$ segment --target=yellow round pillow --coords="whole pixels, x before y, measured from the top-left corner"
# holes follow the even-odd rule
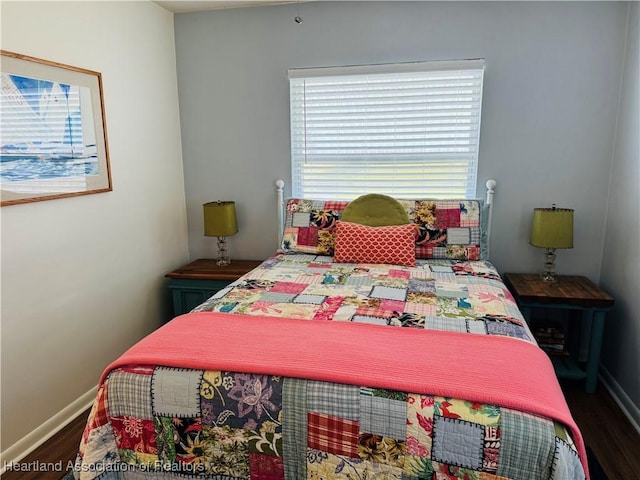
[[[411,223],[409,217],[403,205],[397,200],[389,196],[380,194],[367,194],[359,197],[349,203],[342,213],[341,220],[348,222],[375,227],[379,226],[399,225]]]

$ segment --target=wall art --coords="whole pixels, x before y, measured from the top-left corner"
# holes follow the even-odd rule
[[[109,160],[101,74],[98,72],[1,50],[0,137],[0,170],[1,204],[3,206],[111,191],[112,187]]]

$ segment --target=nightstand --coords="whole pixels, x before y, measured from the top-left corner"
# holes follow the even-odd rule
[[[614,298],[601,290],[584,276],[558,276],[558,281],[554,283],[544,282],[539,274],[522,274],[508,273],[504,275],[505,282],[513,294],[527,322],[531,325],[531,311],[536,308],[557,309],[568,309],[582,312],[580,322],[590,326],[588,343],[589,347],[585,369],[581,367],[577,359],[577,352],[572,352],[571,356],[550,356],[558,377],[579,380],[585,380],[585,390],[589,393],[595,392],[606,313],[614,304]]]
[[[218,291],[225,287],[262,263],[262,261],[252,260],[232,260],[230,264],[225,266],[218,266],[215,259],[199,259],[164,275],[171,280],[168,286],[172,293],[173,305],[175,316],[187,313],[202,303]]]

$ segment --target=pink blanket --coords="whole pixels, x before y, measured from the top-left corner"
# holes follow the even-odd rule
[[[587,476],[588,472],[585,447],[579,430],[570,413],[549,359],[545,353],[534,345],[512,338],[409,328],[399,328],[338,321],[317,321],[263,317],[213,312],[189,313],[178,317],[140,341],[107,368],[101,379],[101,384],[108,372],[117,367],[135,364],[158,365],[197,369],[222,370],[303,378],[458,398],[483,403],[493,404],[551,418],[564,423],[571,431]],[[399,364],[409,364],[417,367],[403,369],[399,376]]]

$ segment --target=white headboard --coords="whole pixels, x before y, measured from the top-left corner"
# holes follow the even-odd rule
[[[278,249],[282,245],[282,241],[284,225],[284,214],[285,216],[284,207],[285,209],[284,202],[283,189],[285,184],[284,180],[278,179],[275,183],[276,187],[277,199],[278,231]]]
[[[495,188],[497,184],[496,180],[490,179],[486,181],[485,185],[487,189],[486,196],[486,200],[485,204],[487,209],[487,224],[486,228],[487,250],[486,254],[488,259],[490,256],[491,236],[492,222],[493,202],[495,193]]]
[[[487,189],[485,203],[487,210],[487,257],[489,257],[490,251],[490,246],[493,204],[495,192],[495,188],[497,184],[496,180],[492,179],[488,179],[485,184]],[[278,249],[282,242],[282,238],[283,232],[285,211],[284,198],[284,188],[285,182],[281,179],[275,181],[277,200],[278,230]]]

